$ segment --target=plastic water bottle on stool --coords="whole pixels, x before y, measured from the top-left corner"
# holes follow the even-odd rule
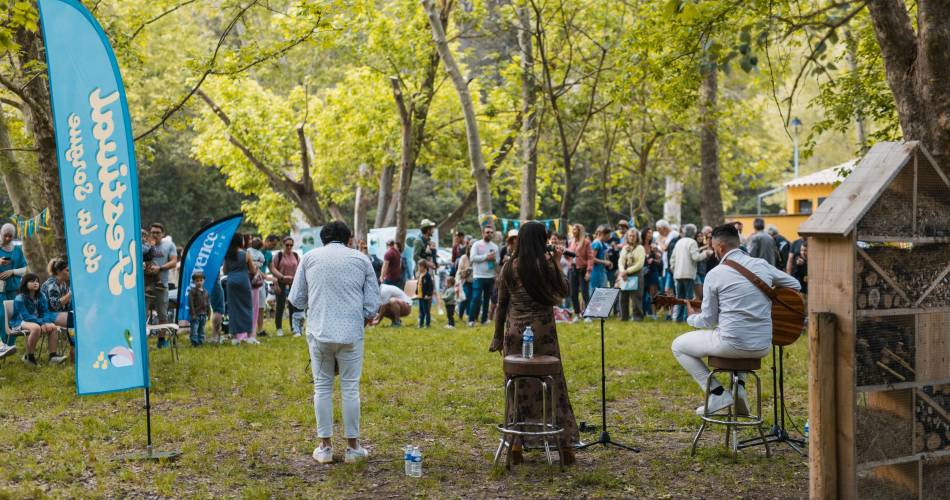
[[[422,477],[422,454],[420,449],[417,445],[412,448],[410,475],[413,477]]]
[[[528,359],[533,358],[534,352],[534,333],[532,328],[529,324],[525,329],[522,336],[523,340],[522,345],[522,357]]]

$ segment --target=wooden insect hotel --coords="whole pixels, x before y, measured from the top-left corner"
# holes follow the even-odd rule
[[[921,498],[925,499],[950,498],[950,174],[950,168],[943,170],[918,142],[877,143],[799,230],[807,238],[809,334],[810,497],[814,498]]]

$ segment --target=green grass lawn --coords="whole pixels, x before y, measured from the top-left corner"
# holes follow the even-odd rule
[[[371,454],[369,463],[318,465],[309,457],[316,443],[307,350],[304,338],[263,338],[263,345],[182,347],[180,363],[172,362],[169,351],[151,351],[153,434],[157,450],[181,450],[181,459],[168,463],[119,462],[114,457],[144,448],[146,434],[142,391],[77,398],[72,365],[31,368],[10,357],[0,368],[0,423],[0,497],[306,497],[310,498],[434,496],[517,497],[785,498],[807,496],[807,461],[783,447],[769,460],[762,449],[742,450],[738,463],[733,464],[718,427],[706,433],[696,458],[689,455],[689,445],[699,420],[691,410],[702,402],[699,390],[673,358],[668,345],[687,327],[665,322],[607,323],[608,419],[613,439],[643,448],[642,454],[596,448],[578,453],[578,464],[562,473],[546,464],[539,453],[526,453],[526,464],[505,472],[490,465],[498,440],[494,425],[502,419],[502,380],[500,356],[487,352],[491,328],[443,328],[444,317],[435,316],[440,325],[428,329],[376,327],[367,331],[362,390],[362,441]],[[600,363],[597,324],[559,326],[560,345],[576,418],[599,425]],[[801,427],[807,414],[807,346],[803,339],[786,351],[787,393],[792,414]],[[408,442],[421,446],[424,456],[422,479],[404,477],[401,450]],[[771,398],[769,363],[763,366],[764,398]],[[340,460],[345,442],[338,438],[333,445]],[[584,441],[596,440],[597,434],[581,434]]]

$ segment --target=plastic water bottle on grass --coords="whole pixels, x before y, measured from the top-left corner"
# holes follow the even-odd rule
[[[420,448],[416,445],[412,450],[411,460],[410,475],[413,477],[422,477],[422,454]]]
[[[533,358],[534,352],[534,333],[532,328],[529,324],[525,329],[523,333],[522,353],[522,357],[528,359]]]
[[[413,445],[406,445],[404,449],[404,471],[406,476],[411,476],[411,465],[412,461]]]

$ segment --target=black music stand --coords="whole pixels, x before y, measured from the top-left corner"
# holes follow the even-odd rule
[[[786,406],[784,392],[784,346],[773,346],[772,354],[773,360],[772,368],[773,382],[773,424],[769,433],[763,436],[743,440],[738,445],[739,449],[771,443],[785,443],[801,456],[807,456],[807,443],[804,439],[794,438],[788,434],[785,423]],[[778,360],[776,364],[776,347],[778,354]],[[778,366],[778,373],[776,377],[776,366]]]
[[[602,444],[605,448],[611,445],[623,449],[639,453],[640,449],[612,441],[607,429],[606,408],[606,382],[605,359],[605,338],[604,323],[606,319],[610,315],[619,295],[620,290],[611,288],[596,288],[589,301],[583,314],[584,318],[600,318],[601,344],[601,357],[602,375],[601,379],[602,397],[602,430],[600,438],[596,441],[577,446],[577,449],[584,449],[598,444]]]

